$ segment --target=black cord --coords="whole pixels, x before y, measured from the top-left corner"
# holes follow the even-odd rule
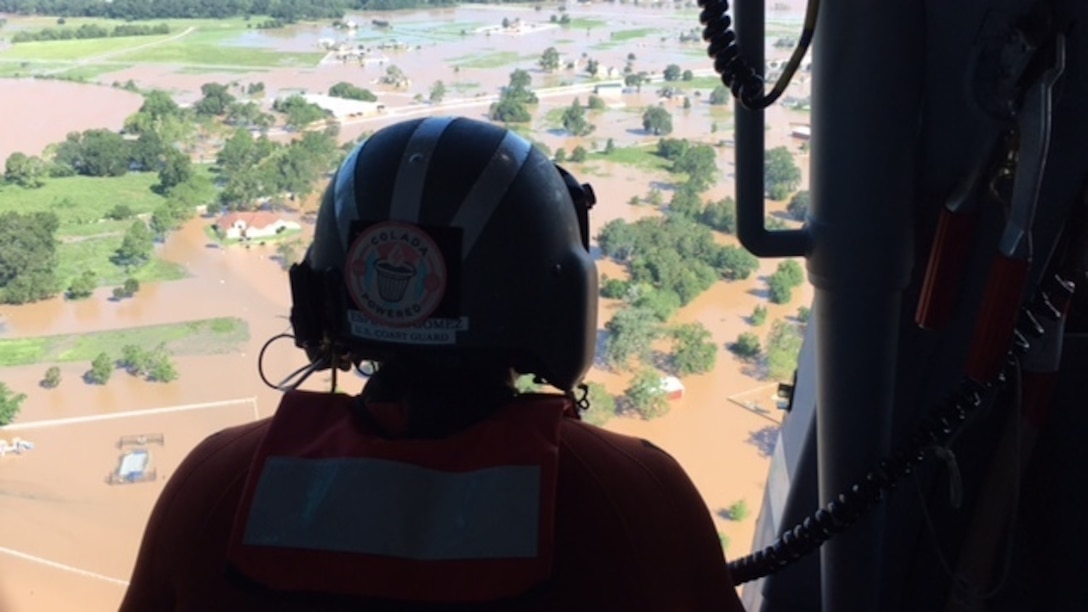
[[[905,444],[897,448],[890,457],[882,458],[877,468],[868,472],[861,482],[854,485],[798,524],[788,530],[772,545],[728,564],[735,586],[764,577],[781,569],[816,550],[834,535],[851,526],[870,509],[882,500],[885,492],[890,492],[902,478],[910,474],[926,458],[926,450],[933,446],[945,446],[957,430],[983,402],[983,395],[1003,387],[1010,375],[1017,372],[1019,358],[1027,349],[1026,337],[1036,335],[1035,329],[1017,329],[1015,342],[997,379],[988,383],[980,383],[967,379],[962,380],[957,391],[921,423]],[[1033,310],[1043,315],[1049,299],[1041,290],[1032,304],[1021,309],[1029,313]],[[1021,317],[1018,327],[1025,328],[1029,317]]]
[[[714,60],[714,68],[719,74],[724,85],[730,89],[734,97],[748,110],[762,110],[774,103],[784,92],[804,57],[811,43],[815,30],[820,0],[808,0],[804,22],[799,40],[783,72],[768,95],[764,95],[764,77],[741,57],[736,34],[731,28],[733,21],[728,14],[729,0],[699,0],[698,4],[703,9],[700,15],[700,23],[704,25],[703,40],[709,43],[707,52],[709,57]]]
[[[286,338],[294,339],[293,335],[286,333],[282,333],[274,336],[265,342],[259,352],[257,367],[259,377],[266,386],[279,391],[287,391],[294,390],[325,364],[326,358],[320,358],[308,364],[297,369],[286,377],[279,385],[275,384],[268,379],[263,370],[263,360],[266,351],[274,341]],[[299,379],[293,383],[289,381],[301,375]],[[334,374],[334,386],[335,384],[335,372]]]

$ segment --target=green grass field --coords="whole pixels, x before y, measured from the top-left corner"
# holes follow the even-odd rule
[[[620,30],[610,34],[610,41],[615,42],[623,42],[645,37],[650,35],[659,34],[660,30],[652,28],[639,28],[635,29]]]
[[[57,245],[58,264],[56,275],[62,289],[67,290],[73,279],[88,269],[95,273],[99,286],[112,286],[121,285],[125,279],[131,276],[143,283],[179,280],[188,276],[183,266],[154,257],[146,265],[130,270],[116,265],[110,260],[123,241],[123,233],[72,242],[62,242]],[[131,221],[127,221],[125,227],[131,225]]]
[[[238,351],[249,338],[249,329],[246,322],[237,318],[215,318],[181,323],[120,329],[87,333],[0,340],[0,367],[92,360],[99,354],[104,352],[118,358],[124,345],[136,345],[150,349],[163,343],[172,355],[199,355],[228,353]]]
[[[140,63],[195,64],[210,66],[215,65],[255,67],[285,67],[300,66],[309,67],[316,66],[326,54],[322,52],[283,53],[261,48],[235,47],[226,47],[219,44],[190,41],[186,38],[156,46],[137,50],[120,56],[127,62]]]
[[[602,152],[591,152],[587,157],[587,161],[603,161],[632,166],[641,169],[651,171],[660,170],[666,172],[670,165],[669,161],[654,154],[656,150],[656,142],[651,146],[638,146],[616,147],[609,155]]]
[[[45,186],[35,189],[26,189],[8,184],[0,185],[0,212],[13,211],[25,213],[40,211],[51,211],[57,214],[60,222],[58,236],[82,236],[101,233],[98,223],[118,204],[126,204],[136,214],[151,212],[166,199],[152,191],[152,187],[158,183],[157,173],[141,173],[131,172],[121,177],[89,177],[79,176],[45,179]],[[195,165],[194,169],[200,174],[213,179],[210,165]],[[208,199],[215,194],[209,192]]]
[[[36,189],[26,189],[8,184],[0,186],[0,212],[12,211],[21,212],[51,211],[57,214],[60,221],[59,236],[67,235],[70,227],[96,223],[120,202],[126,204],[137,214],[150,212],[164,201],[163,197],[152,192],[151,187],[159,182],[156,173],[129,173],[121,177],[89,177],[79,176],[47,179],[43,187]],[[75,233],[86,235],[82,228]]]
[[[168,39],[176,34],[161,36],[142,36],[38,42],[19,43],[0,54],[4,58],[46,61],[55,60],[77,60],[91,58],[106,54],[110,54]]]
[[[103,219],[117,204],[125,204],[136,214],[150,213],[166,199],[150,190],[159,181],[156,173],[129,173],[121,177],[85,177],[81,176],[47,179],[43,188],[25,189],[12,185],[0,185],[0,212],[12,211],[24,213],[40,211],[53,211],[60,220],[57,251],[58,259],[57,278],[62,289],[67,289],[73,279],[87,269],[95,272],[99,286],[120,285],[129,275],[143,282],[167,281],[185,278],[187,274],[182,266],[153,257],[145,266],[130,270],[114,265],[111,260],[132,220],[117,221]],[[210,165],[196,165],[197,172],[211,179]],[[209,199],[214,195],[209,182]]]
[[[221,20],[201,19],[186,20],[182,19],[152,20],[147,23],[166,23],[171,26],[171,33],[163,36],[146,36],[21,43],[0,54],[0,58],[35,60],[40,62],[89,59],[108,54],[113,58],[122,58],[129,63],[167,63],[250,67],[313,66],[325,55],[321,52],[303,53],[281,53],[271,49],[228,45],[224,43],[244,33],[253,31],[248,27],[261,21],[264,17],[254,17],[249,21],[239,18]],[[17,26],[24,29],[39,29],[45,27],[56,27],[55,19],[50,18],[16,19]],[[118,20],[91,19],[70,19],[63,27],[74,27],[91,23],[109,27],[125,23]]]
[[[588,18],[573,18],[569,24],[563,27],[572,30],[583,30],[604,27],[609,24],[605,21],[600,19]]]
[[[522,60],[530,60],[539,58],[539,54],[523,54],[511,51],[503,51],[494,53],[463,56],[448,60],[451,65],[456,66],[462,69],[468,68],[475,69],[485,69],[500,68],[506,66],[510,66]]]
[[[254,68],[236,68],[209,66],[183,66],[174,72],[178,74],[189,75],[220,74],[240,74],[244,75],[268,72],[266,69]]]

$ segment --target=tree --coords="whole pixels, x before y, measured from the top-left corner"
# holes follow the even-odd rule
[[[811,315],[811,309],[806,306],[799,306],[796,316],[797,322],[803,325],[807,324],[810,319]]]
[[[670,64],[663,70],[663,76],[665,81],[676,81],[680,79],[682,75],[681,66],[674,64]]]
[[[586,63],[585,70],[589,75],[595,77],[598,75],[600,68],[600,64],[598,60],[594,59],[588,59]]]
[[[156,172],[161,170],[163,166],[163,159],[168,147],[156,131],[150,130],[140,134],[136,141],[131,144],[130,151],[130,162],[141,170]]]
[[[649,356],[652,344],[659,334],[659,322],[651,311],[642,308],[628,307],[617,312],[605,326],[608,335],[605,350],[605,358],[610,367],[620,370],[627,368],[632,358],[644,359]]]
[[[759,355],[762,350],[758,336],[750,332],[745,332],[740,334],[735,342],[729,347],[732,352],[743,359],[749,361],[753,360]]]
[[[91,296],[97,287],[97,278],[94,272],[90,270],[85,270],[71,282],[68,292],[68,298],[75,300],[84,299]]]
[[[26,188],[38,188],[44,185],[44,177],[46,173],[45,163],[39,158],[35,156],[29,156],[20,152],[14,152],[6,159],[4,179],[8,182]]]
[[[229,86],[217,83],[206,83],[200,88],[204,97],[194,105],[194,109],[198,115],[213,116],[220,116],[225,113],[229,105],[235,101],[235,97],[229,92]]]
[[[178,377],[178,373],[175,365],[166,350],[164,346],[160,345],[152,354],[148,371],[147,377],[149,381],[167,383],[175,381]]]
[[[575,98],[571,106],[565,109],[562,116],[562,124],[565,130],[575,136],[586,136],[596,128],[587,120],[585,110],[581,105],[578,98]]]
[[[168,193],[176,186],[189,180],[194,174],[191,162],[189,156],[175,149],[170,148],[165,151],[165,160],[163,166],[159,172],[159,185],[163,193]]]
[[[768,279],[768,283],[771,302],[778,304],[784,304],[789,302],[792,296],[792,290],[805,282],[804,272],[800,265],[794,260],[787,260],[780,263],[775,272]]]
[[[61,175],[76,173],[88,176],[122,176],[127,173],[131,162],[130,145],[120,134],[104,129],[92,129],[81,133],[70,133],[67,138],[54,148],[54,166],[66,170],[58,172]]]
[[[630,288],[630,284],[620,279],[610,278],[604,275],[601,281],[599,290],[602,297],[609,299],[623,299],[627,294]]]
[[[588,154],[585,148],[580,145],[574,148],[572,152],[570,157],[570,161],[576,163],[581,163],[585,161]]]
[[[144,95],[144,102],[138,112],[145,113],[153,119],[159,119],[168,116],[181,114],[181,109],[168,92],[157,89],[153,89]]]
[[[766,360],[765,366],[768,377],[775,380],[783,381],[791,379],[796,368],[799,354],[803,343],[803,339],[799,326],[779,320],[773,323],[767,339]]]
[[[588,109],[595,111],[604,110],[608,107],[602,98],[596,95],[588,95],[587,104]]]
[[[549,72],[553,72],[559,68],[560,62],[560,55],[558,51],[555,47],[549,47],[543,51],[539,64],[542,70]]]
[[[606,142],[603,152],[606,156],[614,152],[615,148],[614,140],[610,137]]]
[[[698,219],[704,224],[716,230],[731,234],[735,233],[736,229],[736,220],[735,203],[732,198],[727,196],[720,201],[709,202]]]
[[[152,361],[152,353],[137,345],[126,345],[121,348],[121,356],[117,361],[117,365],[125,370],[130,374],[134,376],[144,376],[149,372]]]
[[[4,383],[0,381],[0,426],[5,426],[11,424],[19,414],[22,403],[26,400],[27,396],[23,393],[15,393]]]
[[[787,211],[791,217],[799,221],[804,221],[808,213],[810,201],[809,190],[802,190],[794,194],[787,207]]]
[[[439,80],[432,85],[429,95],[429,101],[436,104],[442,102],[447,92],[446,86],[444,85],[443,81]]]
[[[526,70],[516,69],[510,74],[508,86],[502,89],[499,101],[493,104],[489,110],[489,116],[492,120],[510,123],[522,123],[530,121],[532,117],[526,106],[538,103],[538,98],[529,88],[531,84],[531,76]]]
[[[104,385],[108,382],[113,372],[114,364],[109,355],[103,352],[98,354],[92,361],[91,368],[85,375],[86,381],[92,384]]]
[[[696,190],[687,183],[683,183],[674,193],[669,205],[670,212],[690,218],[695,219],[701,214],[703,207],[703,203]]]
[[[61,383],[61,373],[59,367],[55,366],[50,366],[46,371],[40,384],[43,388],[50,389],[56,388]]]
[[[616,409],[615,399],[602,384],[590,381],[587,385],[587,400],[590,407],[581,414],[582,420],[590,424],[598,426],[602,426],[615,415]]]
[[[670,289],[657,289],[641,286],[637,297],[632,302],[632,306],[650,311],[660,322],[666,322],[682,307],[683,302],[676,292]]]
[[[374,93],[367,89],[358,87],[348,82],[342,81],[332,85],[328,91],[329,96],[356,100],[373,102],[379,99]]]
[[[684,70],[681,76],[681,80],[686,81],[692,81],[694,78],[694,73],[690,70]]]
[[[154,237],[145,223],[140,220],[135,220],[125,234],[121,245],[114,254],[113,260],[116,265],[128,267],[136,267],[144,265],[150,260],[154,245]]]
[[[713,341],[710,332],[699,322],[680,324],[672,329],[672,337],[675,343],[671,361],[673,367],[679,376],[709,372],[714,368],[717,356],[717,347]]]
[[[118,203],[111,209],[105,213],[105,218],[111,220],[125,220],[131,218],[135,213],[129,205],[125,203]]]
[[[139,283],[137,279],[130,277],[124,281],[122,286],[114,288],[112,292],[114,299],[118,300],[133,297],[139,288]]]
[[[786,147],[782,146],[765,151],[765,183],[768,195],[774,200],[785,200],[800,184],[801,178],[801,172],[794,161],[791,153]]]
[[[750,318],[750,321],[753,326],[762,326],[766,321],[768,315],[768,311],[766,307],[762,305],[756,305]]]
[[[567,160],[567,154],[564,148],[560,147],[555,151],[554,158],[554,162],[562,164]]]
[[[750,512],[747,503],[745,499],[740,499],[732,504],[727,508],[727,512],[731,520],[736,521],[742,521],[746,519]]]
[[[704,144],[695,144],[685,148],[680,156],[673,161],[671,171],[687,174],[689,182],[694,189],[699,192],[705,191],[716,182],[717,175],[716,154],[712,146]]]
[[[731,97],[729,89],[722,85],[718,85],[710,94],[708,100],[710,105],[725,105],[729,103]]]
[[[744,249],[730,244],[721,248],[717,255],[715,266],[723,278],[730,280],[745,280],[759,267],[759,259]]]
[[[648,420],[668,414],[670,408],[660,373],[650,368],[644,368],[637,372],[630,385],[625,391],[624,398],[630,407],[644,419]]]
[[[241,128],[235,130],[232,136],[226,140],[223,147],[217,155],[216,161],[223,173],[229,177],[242,170],[252,166],[259,162],[261,157],[252,135],[249,130]]]
[[[666,135],[672,132],[672,118],[668,111],[660,106],[653,106],[644,111],[642,123],[645,131],[649,132],[655,135]]]
[[[286,125],[290,128],[299,130],[315,122],[330,116],[330,112],[323,108],[307,101],[301,95],[295,94],[283,99],[276,100],[273,104],[273,110],[286,114]]]
[[[60,288],[55,274],[58,263],[55,235],[59,227],[59,218],[53,212],[41,212],[26,214],[5,212],[0,214],[0,297],[4,303],[21,304],[48,298],[56,294]]]

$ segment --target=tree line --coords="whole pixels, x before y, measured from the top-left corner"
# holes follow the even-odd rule
[[[0,13],[27,15],[55,15],[69,17],[89,17],[131,20],[146,20],[170,18],[206,18],[217,19],[256,15],[266,15],[280,21],[291,23],[299,21],[342,18],[348,10],[396,10],[455,5],[457,0],[0,0]],[[499,3],[505,0],[492,0]]]
[[[124,24],[109,28],[95,24],[84,24],[75,28],[46,28],[36,31],[21,30],[16,32],[11,36],[10,41],[15,44],[29,42],[92,39],[119,37],[165,35],[170,33],[172,28],[167,24],[152,25],[132,24]]]

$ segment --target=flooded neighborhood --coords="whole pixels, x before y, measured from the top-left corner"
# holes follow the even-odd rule
[[[249,28],[244,20],[171,20],[168,35],[107,39],[97,47],[78,41],[9,43],[13,33],[57,26],[56,17],[4,15],[0,35],[0,160],[17,153],[42,157],[73,133],[97,128],[120,132],[151,90],[165,90],[184,109],[200,102],[204,84],[218,83],[269,113],[277,101],[297,93],[333,116],[340,146],[409,117],[461,115],[485,120],[516,69],[527,71],[538,99],[529,122],[512,126],[555,157],[563,150],[565,168],[593,186],[599,201],[589,217],[601,278],[627,279],[627,267],[601,253],[596,237],[609,222],[663,216],[679,181],[666,165],[644,162],[662,137],[643,126],[646,108],[662,107],[672,116],[669,137],[712,146],[716,179],[700,197],[711,202],[733,196],[732,104],[709,103],[718,84],[702,40],[697,6],[679,3],[547,3],[528,5],[462,5],[454,8],[348,13],[342,21],[303,22],[273,29]],[[13,424],[0,428],[0,439],[32,443],[0,458],[0,610],[112,610],[120,602],[149,513],[171,472],[194,445],[219,429],[272,415],[282,394],[262,384],[257,371],[258,352],[269,338],[289,331],[290,295],[286,267],[310,238],[323,179],[313,190],[258,212],[227,214],[211,203],[156,242],[146,275],[133,295],[120,299],[114,290],[125,278],[101,278],[85,300],[63,295],[25,304],[0,304],[0,349],[0,382],[26,397]],[[674,456],[692,478],[711,512],[730,558],[749,553],[781,411],[775,398],[780,380],[729,348],[746,332],[765,340],[775,320],[795,323],[813,296],[806,281],[782,304],[769,300],[768,281],[781,262],[761,259],[755,272],[740,280],[719,280],[676,311],[670,324],[699,322],[708,331],[717,353],[712,371],[681,376],[666,415],[648,420],[626,413],[610,418],[604,428],[648,439]],[[177,375],[169,383],[116,370],[104,385],[85,382],[92,357],[74,359],[86,334],[182,324],[201,321],[200,333],[161,332]],[[0,188],[0,211],[61,210],[60,271],[80,272],[77,253],[93,255],[90,243],[121,244],[129,222],[79,218],[78,208],[11,184]],[[798,76],[783,102],[767,110],[767,149],[785,147],[801,171],[800,190],[808,185],[806,143],[808,74]],[[791,0],[768,12],[768,59],[778,63],[793,50],[780,42],[798,33],[804,3]],[[230,132],[209,130],[183,148],[196,169],[216,181],[211,167]],[[276,382],[307,362],[287,339],[270,346],[262,367]],[[576,100],[587,106],[592,95],[604,104],[586,113],[593,130],[576,137],[563,127],[563,113]],[[74,199],[99,198],[102,211],[127,202],[131,194],[103,178]],[[620,398],[635,372],[611,368],[602,362],[587,377]],[[343,104],[328,91],[343,81],[373,92],[377,99]],[[799,227],[786,199],[767,201],[770,225]],[[148,220],[160,199],[148,178],[141,190],[134,218]],[[301,131],[280,121],[264,130],[273,142],[294,142]],[[623,300],[601,298],[598,327],[602,333]],[[544,71],[540,58],[550,47],[558,51],[560,68]],[[46,361],[16,356],[30,346],[48,346]],[[358,393],[364,377],[341,377],[343,390]],[[329,375],[318,374],[303,387],[328,390]],[[41,384],[48,366],[59,368],[59,385]],[[715,244],[738,245],[734,235],[714,230]],[[672,64],[689,73],[674,81],[661,78]],[[644,72],[650,80],[631,86],[624,75]],[[752,324],[756,307],[765,308],[765,324]],[[741,500],[753,512],[745,518],[734,511]],[[587,153],[582,162],[569,159],[579,146]],[[193,338],[207,336],[214,345],[195,346]],[[70,26],[105,20],[71,18]],[[606,149],[625,154],[610,159]],[[439,81],[445,95],[433,95]]]

